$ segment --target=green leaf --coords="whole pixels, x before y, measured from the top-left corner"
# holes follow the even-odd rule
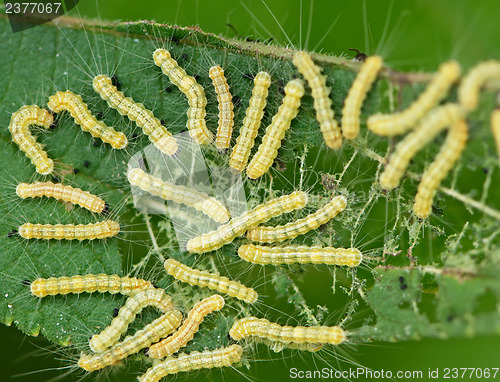
[[[488,123],[492,95],[486,92],[481,109],[471,119],[471,138],[466,151],[436,197],[433,217],[421,222],[410,213],[419,175],[439,150],[443,136],[416,156],[400,188],[386,194],[377,183],[387,152],[391,152],[394,142],[363,131],[358,141],[346,142],[338,152],[324,148],[309,90],[277,157],[278,164],[261,181],[253,182],[243,179],[249,208],[273,197],[301,188],[314,196],[307,209],[274,219],[271,224],[281,224],[305,215],[323,205],[333,193],[348,196],[349,208],[316,232],[295,239],[291,244],[354,246],[361,248],[367,261],[357,270],[311,266],[269,267],[248,266],[236,257],[236,247],[247,239],[242,238],[214,253],[196,256],[181,251],[169,216],[144,214],[135,208],[125,174],[129,159],[148,145],[148,140],[136,126],[106,105],[92,90],[91,79],[98,74],[116,75],[125,93],[152,110],[174,134],[185,130],[187,101],[152,62],[152,52],[158,47],[167,47],[189,74],[196,74],[208,97],[208,125],[215,132],[217,123],[216,97],[207,70],[216,63],[225,67],[232,93],[242,101],[236,112],[235,138],[254,84],[246,75],[266,69],[273,78],[263,126],[267,125],[280,105],[283,85],[298,74],[290,59],[294,51],[276,46],[232,40],[205,33],[195,28],[170,27],[147,22],[83,24],[69,17],[12,35],[5,15],[0,18],[0,36],[9,35],[2,43],[0,89],[1,93],[0,138],[2,192],[0,254],[1,265],[0,320],[34,337],[39,333],[57,345],[71,345],[78,351],[89,351],[87,338],[109,324],[114,309],[122,305],[125,297],[103,294],[58,296],[38,299],[30,295],[27,283],[35,278],[90,273],[105,273],[146,277],[172,294],[176,304],[184,310],[211,292],[175,282],[164,273],[161,260],[169,256],[255,286],[262,298],[253,308],[228,298],[228,305],[220,315],[213,315],[187,347],[186,351],[220,347],[229,343],[226,335],[236,315],[255,315],[289,325],[344,324],[349,331],[351,342],[394,341],[427,337],[456,337],[500,333],[498,271],[500,267],[499,231],[500,203],[495,192],[500,185],[497,159]],[[69,89],[81,95],[93,113],[103,113],[103,120],[131,138],[131,145],[124,151],[114,150],[80,131],[67,114],[60,115],[56,129],[35,133],[58,164],[58,177],[64,182],[101,195],[111,206],[111,218],[118,218],[123,228],[118,238],[88,243],[26,241],[8,233],[24,222],[87,223],[103,219],[75,206],[68,206],[53,200],[19,200],[15,194],[15,184],[43,178],[34,174],[34,168],[13,142],[7,128],[11,113],[26,103],[45,107],[48,97],[57,90]],[[417,97],[431,76],[388,72],[375,85],[364,104],[362,117],[407,106]],[[334,110],[338,120],[345,99],[360,63],[324,55],[314,55],[331,85]],[[228,156],[217,153],[213,147],[202,147],[208,171],[227,167]],[[130,329],[131,333],[152,319],[155,313],[147,311]],[[270,358],[265,347],[255,357]]]

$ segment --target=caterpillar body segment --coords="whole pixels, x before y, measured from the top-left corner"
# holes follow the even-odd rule
[[[89,371],[99,370],[107,366],[113,365],[132,354],[136,353],[142,349],[149,347],[152,344],[157,342],[171,333],[179,326],[182,319],[182,313],[177,310],[173,310],[164,314],[134,334],[135,335],[128,336],[123,340],[104,352],[92,355],[86,354],[82,354],[78,362],[78,366],[83,369]]]
[[[166,200],[169,200],[192,207],[202,212],[214,220],[219,223],[227,223],[230,218],[230,214],[227,208],[221,202],[205,193],[194,189],[178,185],[162,180],[151,175],[138,168],[133,168],[128,170],[127,176],[130,184],[138,187],[152,195],[161,197]]]
[[[177,152],[178,146],[176,139],[172,135],[161,123],[159,119],[155,117],[152,111],[145,108],[144,104],[135,102],[131,97],[125,97],[124,93],[118,90],[113,84],[111,78],[105,75],[98,75],[93,80],[93,88],[110,107],[117,110],[120,114],[127,117],[138,125],[148,137],[155,147],[165,154],[172,155]]]
[[[35,167],[38,174],[47,175],[53,172],[54,166],[53,160],[49,158],[46,152],[43,148],[42,144],[36,141],[35,137],[29,132],[29,125],[35,125],[44,127],[45,129],[49,129],[53,122],[53,115],[46,110],[42,109],[35,105],[24,105],[17,111],[12,114],[9,129],[13,140],[26,155]]]
[[[314,107],[316,111],[316,119],[320,124],[320,128],[327,146],[333,149],[338,149],[342,144],[342,135],[339,127],[334,117],[334,112],[332,106],[332,101],[330,98],[330,89],[326,84],[326,76],[321,74],[321,68],[314,63],[308,52],[301,51],[294,54],[293,61],[294,64],[307,81],[311,90],[314,101]]]
[[[147,351],[147,355],[152,358],[163,358],[173,354],[186,345],[194,336],[194,335],[198,330],[206,315],[212,312],[222,309],[225,303],[224,299],[219,295],[213,295],[196,303],[190,311],[187,317],[179,329],[171,336],[151,346]]]
[[[209,369],[213,368],[228,367],[235,363],[240,361],[244,349],[240,345],[234,344],[228,347],[220,349],[201,352],[194,352],[187,354],[182,353],[177,357],[170,357],[148,369],[145,374],[139,377],[139,382],[156,382],[168,375],[205,368]]]
[[[94,195],[87,191],[84,191],[79,188],[74,188],[68,185],[64,185],[60,183],[46,182],[36,182],[31,184],[23,183],[19,184],[16,188],[16,194],[23,199],[30,198],[41,197],[43,196],[50,197],[67,202],[78,205],[93,212],[100,213],[104,211],[106,204],[104,200]]]
[[[119,293],[125,295],[131,295],[154,287],[152,283],[142,279],[126,277],[121,277],[117,275],[99,274],[97,275],[91,274],[85,275],[76,275],[69,277],[65,276],[59,277],[52,277],[47,279],[41,278],[34,280],[31,284],[30,288],[31,292],[34,296],[42,298],[48,296],[72,294],[89,293],[97,292],[102,293],[107,292],[113,294]]]
[[[276,216],[297,209],[303,208],[307,202],[307,194],[300,191],[296,191],[288,195],[285,195],[262,204],[232,219],[227,223],[221,226],[216,230],[196,237],[188,241],[187,246],[187,250],[192,253],[203,253],[215,250],[229,243],[249,229],[256,227],[259,224],[263,223]]]
[[[491,127],[492,132],[498,156],[500,162],[500,109],[497,109],[492,112],[490,121]]]
[[[296,350],[313,352],[317,352],[323,348],[324,344],[302,343],[273,341],[266,338],[258,337],[252,337],[253,340],[257,340],[258,342],[266,344],[270,349],[276,353],[283,351],[286,348]]]
[[[360,117],[362,105],[378,74],[383,67],[383,59],[379,56],[372,56],[367,58],[361,67],[356,78],[353,83],[344,102],[344,107],[342,113],[342,118],[341,125],[344,138],[349,139],[354,139],[359,135],[360,125]]]
[[[19,232],[20,236],[26,239],[38,239],[49,240],[53,239],[58,240],[90,240],[110,238],[119,234],[120,230],[120,226],[118,222],[111,220],[108,220],[97,223],[83,224],[73,225],[75,224],[40,224],[28,223],[22,224],[19,228]]]
[[[129,325],[142,310],[148,306],[153,306],[163,313],[165,313],[173,309],[171,297],[166,294],[163,289],[152,288],[137,292],[127,299],[126,303],[119,311],[117,315],[112,321],[110,325],[100,333],[92,336],[89,342],[90,349],[97,353],[101,353],[118,342],[122,334],[125,333]]]
[[[433,108],[447,95],[452,85],[459,79],[461,72],[460,65],[455,61],[449,61],[440,65],[438,72],[415,102],[413,102],[406,110],[393,114],[375,114],[369,117],[367,123],[368,127],[373,133],[384,136],[392,136],[402,134],[411,129]]]
[[[324,206],[316,211],[316,212],[294,222],[291,222],[281,226],[272,227],[264,226],[254,228],[247,231],[247,236],[250,240],[260,242],[272,242],[283,241],[289,239],[294,238],[311,230],[313,230],[326,223],[346,208],[347,200],[344,196],[336,196]]]
[[[354,248],[313,247],[301,246],[279,247],[269,247],[249,244],[238,247],[238,256],[244,260],[255,264],[266,265],[270,264],[274,265],[289,264],[320,264],[337,265],[353,267],[358,266],[362,261],[362,254],[358,249]]]
[[[208,288],[223,293],[225,293],[248,303],[255,303],[258,298],[258,294],[254,289],[247,287],[239,282],[230,280],[226,277],[221,276],[205,271],[201,271],[187,266],[173,259],[167,259],[164,264],[165,269],[170,275],[179,280],[187,283],[191,285],[195,285]]]
[[[383,189],[390,190],[398,186],[401,179],[410,161],[416,153],[444,129],[454,124],[464,116],[463,110],[458,104],[447,104],[434,110],[421,121],[414,131],[406,136],[396,147],[395,151],[390,158],[385,170],[380,176],[380,184]]]
[[[250,179],[256,179],[266,173],[275,160],[282,141],[286,132],[289,128],[298,111],[301,102],[301,98],[304,94],[303,80],[296,79],[289,82],[285,87],[285,95],[281,104],[277,112],[273,117],[270,125],[266,128],[266,132],[256,153],[250,162],[247,169],[247,174]]]
[[[306,343],[315,344],[331,344],[338,345],[342,343],[346,340],[346,335],[343,329],[338,326],[313,326],[309,327],[299,326],[295,327],[289,326],[282,326],[264,319],[260,319],[255,317],[247,317],[235,321],[228,334],[235,340],[240,340],[249,336],[264,338],[274,341],[288,343],[295,343],[302,344]]]
[[[424,172],[418,188],[413,209],[416,215],[421,218],[426,218],[432,213],[432,204],[434,197],[441,182],[446,176],[455,163],[460,157],[466,145],[468,137],[468,127],[466,121],[462,119],[454,123],[450,128],[446,139],[435,159]]]
[[[268,90],[271,84],[271,76],[266,72],[259,72],[254,79],[254,86],[244,120],[240,129],[240,133],[233,148],[229,164],[231,168],[241,172],[245,169],[256,137],[262,120],[267,102]]]
[[[228,83],[224,74],[224,70],[219,66],[212,66],[209,71],[209,76],[212,80],[217,96],[219,112],[218,119],[219,117],[216,139],[216,146],[219,151],[229,149],[234,123],[234,117],[232,97]]]
[[[462,80],[458,90],[458,95],[459,103],[469,112],[476,110],[479,102],[479,94],[480,90],[488,80],[500,79],[500,61],[490,60],[478,64],[469,70]]]
[[[83,101],[81,96],[68,90],[64,92],[59,91],[54,95],[49,98],[48,106],[54,113],[59,113],[65,110],[69,112],[77,124],[81,127],[83,131],[88,132],[95,138],[99,138],[104,142],[109,144],[115,149],[122,149],[126,147],[128,143],[127,138],[124,133],[115,131],[112,127],[107,126],[103,122],[99,121],[92,115],[87,106]]]
[[[213,140],[213,134],[207,129],[205,120],[206,112],[205,108],[207,101],[204,90],[197,82],[195,78],[188,75],[186,73],[171,56],[169,51],[164,49],[157,49],[153,54],[155,64],[160,67],[163,73],[168,76],[171,82],[187,97],[189,106],[187,113],[188,118],[187,125],[191,137],[199,144],[210,144]]]

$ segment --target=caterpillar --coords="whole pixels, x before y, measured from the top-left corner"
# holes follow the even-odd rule
[[[81,96],[79,96],[68,90],[64,92],[60,91],[50,97],[49,98],[48,106],[54,113],[59,113],[64,110],[68,111],[74,119],[77,124],[81,127],[83,131],[88,132],[95,138],[100,138],[103,142],[108,143],[115,149],[122,149],[126,147],[128,143],[127,138],[124,133],[115,131],[112,127],[107,126],[103,122],[99,121],[92,115],[87,106],[83,101]]]
[[[192,207],[202,212],[214,220],[219,223],[224,223],[228,222],[230,218],[230,214],[228,210],[221,202],[205,193],[189,188],[164,181],[149,174],[138,168],[128,169],[127,175],[130,184],[138,187],[152,195],[156,196]]]
[[[411,159],[418,151],[428,143],[442,130],[463,118],[463,110],[458,104],[447,104],[434,110],[425,117],[421,121],[413,132],[405,137],[401,142],[399,142],[386,167],[384,172],[380,175],[380,184],[383,189],[390,190],[398,186],[401,178]]]
[[[144,104],[135,102],[131,97],[125,97],[124,93],[118,90],[113,84],[111,78],[105,75],[98,75],[93,80],[93,88],[110,107],[117,110],[121,115],[126,116],[137,124],[143,131],[156,148],[168,155],[172,155],[176,153],[178,149],[178,145],[176,140],[168,130],[162,125],[160,120],[154,116],[153,112],[145,108]]]
[[[93,355],[87,354],[82,354],[78,362],[78,366],[83,369],[89,371],[97,370],[115,364],[130,355],[136,353],[142,349],[146,348],[173,332],[180,324],[182,319],[182,313],[177,310],[173,310],[164,314],[134,334],[126,337],[123,341],[118,343],[109,349],[101,353]]]
[[[354,139],[359,135],[361,107],[370,89],[378,74],[383,67],[383,59],[379,56],[372,56],[367,58],[361,67],[356,78],[353,83],[344,102],[344,107],[342,113],[342,118],[341,125],[344,138],[349,139]]]
[[[281,146],[281,142],[293,119],[297,115],[301,100],[304,93],[303,81],[299,79],[289,81],[285,88],[285,95],[281,104],[277,112],[273,117],[270,125],[266,128],[266,132],[256,153],[250,162],[247,169],[247,176],[251,179],[256,179],[266,173],[276,157],[278,150]]]
[[[247,230],[247,236],[250,240],[260,242],[272,242],[281,241],[294,238],[311,230],[313,230],[326,223],[346,208],[347,200],[344,196],[336,196],[324,206],[306,217],[293,222],[288,223],[284,225],[274,227],[262,226]]]
[[[339,127],[334,117],[334,112],[332,108],[332,101],[330,98],[330,89],[326,84],[326,76],[321,74],[321,68],[314,63],[308,52],[301,51],[294,54],[293,61],[294,64],[307,81],[311,90],[314,103],[314,107],[316,111],[316,118],[320,125],[320,129],[326,144],[333,149],[338,149],[342,144],[342,135]]]
[[[271,83],[271,76],[266,72],[259,72],[254,79],[254,86],[245,117],[243,121],[239,136],[234,146],[229,163],[230,167],[240,172],[242,172],[246,166],[256,137],[264,114],[264,110],[267,103],[268,90]]]
[[[205,108],[207,101],[204,90],[197,82],[195,78],[188,75],[186,73],[171,56],[169,51],[164,49],[157,49],[153,54],[155,64],[160,67],[163,73],[168,76],[171,82],[187,97],[189,106],[187,113],[188,118],[187,125],[190,135],[198,144],[210,144],[213,140],[213,134],[207,129],[205,120],[206,112]]]
[[[270,264],[274,265],[289,264],[314,264],[345,265],[351,267],[358,266],[362,261],[362,254],[358,249],[354,248],[313,247],[301,246],[279,247],[269,247],[249,244],[238,247],[238,256],[244,260],[252,263],[264,265]]]
[[[492,132],[496,147],[498,156],[500,161],[500,109],[497,109],[492,112],[490,122]]]
[[[205,271],[201,271],[187,266],[173,259],[167,259],[164,264],[165,269],[170,275],[179,280],[187,283],[191,285],[196,285],[202,287],[206,287],[239,299],[248,303],[255,303],[258,298],[258,294],[254,289],[247,287],[239,282],[230,280],[226,277],[224,277]]]
[[[240,360],[243,353],[243,349],[240,345],[234,344],[228,347],[216,350],[199,352],[195,351],[189,354],[181,353],[177,358],[170,357],[148,369],[145,374],[139,377],[139,382],[156,382],[167,375],[205,368],[209,369],[213,368],[228,367]]]
[[[209,76],[211,79],[217,95],[219,114],[218,128],[216,138],[216,146],[219,151],[229,149],[234,123],[234,117],[232,97],[228,83],[224,75],[224,70],[219,66],[212,66],[209,71]]]
[[[300,344],[304,343],[317,344],[331,344],[338,345],[342,343],[346,340],[346,335],[343,329],[338,326],[315,326],[309,327],[299,326],[295,327],[289,326],[282,326],[264,319],[260,319],[255,317],[247,317],[235,321],[230,330],[229,334],[235,341],[250,336],[254,336],[268,339],[274,341],[289,343],[291,342]]]
[[[421,218],[426,218],[432,213],[432,202],[438,187],[441,182],[455,163],[460,157],[465,147],[468,137],[468,126],[465,120],[463,119],[454,123],[450,128],[446,139],[435,159],[424,172],[420,182],[418,188],[413,209],[416,215]]]
[[[59,240],[86,240],[103,239],[115,236],[120,232],[120,226],[118,222],[111,220],[107,220],[96,223],[73,225],[75,224],[54,224],[44,224],[24,223],[19,228],[19,232],[20,236],[26,239],[39,239],[48,240],[52,239]]]
[[[13,140],[26,155],[36,167],[36,171],[40,174],[45,175],[52,173],[54,166],[53,160],[49,158],[43,147],[31,134],[28,128],[29,125],[37,125],[49,129],[53,122],[53,117],[51,113],[34,105],[24,105],[17,111],[12,114],[9,126],[9,130],[12,136]]]
[[[203,321],[205,316],[211,312],[221,310],[225,303],[223,296],[218,295],[213,295],[202,300],[195,304],[188,314],[188,316],[178,330],[171,336],[151,346],[146,353],[150,358],[163,358],[173,354],[183,347],[192,339],[199,328],[199,326]]]
[[[32,282],[30,288],[31,292],[34,296],[42,298],[47,296],[64,295],[71,293],[75,294],[99,292],[101,293],[108,292],[112,294],[120,293],[124,295],[131,295],[154,287],[152,283],[142,279],[126,277],[121,277],[117,275],[100,274],[96,275],[90,274],[85,275],[76,275],[69,277],[65,276],[59,277],[52,277],[47,279],[43,278],[38,278]]]
[[[417,100],[410,105],[406,110],[393,114],[388,115],[382,114],[375,114],[369,117],[367,123],[368,128],[375,134],[386,136],[392,136],[402,134],[410,129],[446,96],[451,86],[457,81],[460,76],[461,70],[460,65],[455,61],[449,61],[440,65],[438,72]]]
[[[43,182],[36,182],[31,184],[23,183],[19,184],[16,188],[16,194],[23,199],[46,196],[47,197],[51,197],[78,205],[93,212],[100,213],[104,211],[106,207],[104,200],[86,191],[67,185],[62,185],[61,183]]]
[[[490,60],[478,64],[469,70],[462,80],[458,90],[458,97],[460,105],[466,109],[469,112],[476,110],[479,99],[479,92],[482,86],[489,80],[500,78],[500,61]]]
[[[112,321],[110,325],[100,333],[95,335],[89,340],[89,346],[93,352],[100,353],[117,343],[121,335],[126,332],[129,325],[135,318],[138,313],[144,308],[148,306],[153,306],[163,313],[165,313],[173,309],[171,297],[165,293],[163,289],[151,288],[136,293],[127,299],[126,303],[119,311],[117,315]]]
[[[241,215],[232,219],[227,223],[221,226],[216,230],[190,239],[187,244],[187,250],[192,253],[203,253],[215,250],[229,243],[237,237],[241,235],[247,230],[253,228],[259,224],[267,221],[273,217],[304,207],[307,202],[307,194],[301,191],[296,191],[290,194],[282,196],[257,206],[251,210],[247,211]]]

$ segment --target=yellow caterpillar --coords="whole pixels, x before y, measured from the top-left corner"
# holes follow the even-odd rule
[[[307,202],[307,194],[300,191],[296,191],[288,195],[285,195],[267,202],[258,206],[251,210],[246,212],[239,216],[232,219],[227,223],[221,226],[216,230],[196,237],[189,240],[187,244],[187,250],[192,253],[203,253],[215,250],[229,243],[249,229],[253,228],[259,224],[267,221],[273,217],[304,207]]]
[[[178,146],[177,141],[167,129],[161,123],[161,121],[154,116],[153,112],[145,108],[143,104],[135,102],[131,97],[125,97],[124,93],[118,90],[112,83],[112,79],[105,75],[98,75],[93,80],[93,88],[108,104],[111,108],[115,109],[122,115],[126,116],[137,124],[149,138],[156,148],[168,155],[172,155],[177,152]]]
[[[213,368],[228,367],[240,360],[244,349],[239,345],[234,344],[228,347],[216,350],[200,352],[193,352],[189,354],[180,354],[177,358],[169,357],[166,360],[156,364],[147,370],[145,374],[138,378],[140,382],[157,382],[165,376],[182,372],[205,368],[209,369]]]
[[[173,259],[167,259],[164,264],[165,269],[170,275],[179,280],[187,283],[191,285],[196,285],[202,287],[207,287],[218,292],[225,293],[248,303],[255,303],[259,297],[255,290],[235,281],[230,280],[226,277],[224,277],[205,271],[201,271],[187,266]]]
[[[28,128],[31,125],[37,125],[49,129],[53,122],[53,117],[51,113],[34,105],[29,106],[24,105],[17,111],[13,113],[10,122],[9,127],[13,140],[32,162],[35,166],[38,173],[44,175],[50,174],[54,168],[54,161],[48,157],[47,153],[43,150],[43,146],[32,136]]]
[[[247,169],[247,174],[250,179],[255,179],[267,172],[269,168],[273,163],[281,146],[281,142],[293,119],[297,115],[300,104],[300,100],[304,93],[303,81],[298,79],[289,82],[285,87],[285,95],[281,105],[272,120],[270,125],[266,128],[266,132],[256,153],[250,162]]]
[[[271,76],[266,72],[259,72],[254,79],[254,86],[245,117],[243,121],[239,136],[233,149],[229,163],[230,167],[240,172],[242,172],[246,166],[256,137],[264,114],[264,110],[267,103],[268,90],[271,83]]]
[[[225,303],[224,299],[219,295],[213,295],[195,304],[188,314],[188,316],[185,320],[180,328],[171,336],[151,346],[147,351],[147,355],[152,358],[162,358],[173,354],[186,345],[194,336],[194,335],[198,330],[206,315],[212,312],[222,309]]]
[[[103,212],[106,206],[104,200],[86,191],[83,191],[79,188],[74,188],[68,185],[62,185],[61,183],[43,182],[36,182],[31,184],[23,183],[19,184],[16,188],[16,194],[23,199],[46,196],[72,203],[87,209],[90,211],[99,213]]]
[[[345,209],[348,200],[343,196],[338,196],[334,198],[324,206],[316,211],[316,212],[294,222],[291,222],[281,226],[273,227],[262,226],[251,229],[247,231],[247,236],[251,241],[266,242],[274,242],[294,238],[311,230],[315,229],[324,224],[337,215],[337,214]]]
[[[243,245],[238,248],[238,256],[244,260],[250,262],[263,265],[272,264],[272,265],[291,264],[299,263],[300,264],[317,264],[340,265],[345,265],[351,267],[358,266],[362,261],[362,254],[358,249],[354,248],[313,247],[301,246],[279,247],[269,247],[249,244],[251,245]]]
[[[173,184],[162,180],[144,172],[138,168],[129,169],[127,176],[130,184],[138,187],[152,195],[156,196],[192,207],[204,213],[219,223],[224,223],[229,222],[230,214],[226,207],[221,202],[205,193],[186,187]]]
[[[85,292],[88,293],[99,292],[101,293],[108,292],[112,294],[120,293],[126,295],[130,295],[147,289],[154,288],[152,283],[142,279],[126,277],[121,277],[117,275],[100,274],[96,275],[90,274],[85,275],[75,275],[70,277],[64,276],[56,278],[52,277],[47,279],[41,278],[34,280],[31,284],[30,288],[31,292],[34,296],[42,298],[51,295],[63,295],[71,293],[76,294]]]
[[[79,225],[69,224],[65,225],[61,224],[41,224],[25,223],[19,227],[19,235],[26,239],[39,239],[48,240],[52,239],[59,240],[86,240],[103,239],[115,236],[120,232],[120,224],[112,220],[102,221],[102,222],[86,224],[77,224]]]
[[[48,106],[53,112],[58,113],[64,110],[68,111],[74,119],[77,124],[81,127],[83,131],[88,132],[94,137],[99,138],[104,142],[109,144],[116,149],[122,149],[126,147],[128,143],[127,137],[123,133],[115,131],[113,128],[106,125],[102,122],[97,120],[90,112],[80,95],[77,95],[68,90],[64,92],[59,91],[54,95],[49,98]]]
[[[212,80],[217,96],[219,112],[219,116],[218,128],[216,138],[216,146],[218,150],[225,150],[229,148],[234,124],[234,117],[232,97],[228,83],[224,75],[224,70],[219,66],[212,66],[209,71],[209,76]]]
[[[207,129],[205,120],[206,112],[205,108],[207,101],[203,88],[199,85],[194,77],[187,75],[184,69],[179,66],[177,62],[171,57],[170,52],[164,49],[157,49],[153,55],[155,64],[160,67],[163,73],[168,76],[171,82],[187,97],[189,106],[187,113],[188,118],[187,125],[191,137],[199,144],[210,144],[213,140],[213,134]]]

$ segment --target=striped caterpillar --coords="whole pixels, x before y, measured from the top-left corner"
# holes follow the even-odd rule
[[[250,162],[247,169],[247,176],[251,179],[256,179],[266,173],[274,161],[281,146],[281,142],[293,119],[297,115],[301,100],[304,93],[303,80],[296,79],[289,82],[285,87],[285,95],[281,104],[277,112],[273,117],[270,125],[266,128],[266,132],[256,153]]]
[[[30,198],[41,197],[43,196],[50,197],[67,202],[78,205],[89,210],[90,211],[100,213],[104,211],[106,207],[104,200],[86,191],[83,191],[79,188],[74,188],[68,185],[63,185],[59,183],[45,182],[36,182],[31,184],[23,183],[19,184],[16,188],[16,194],[23,199]]]
[[[367,123],[368,128],[376,134],[386,136],[392,136],[402,134],[410,129],[448,94],[449,89],[458,79],[462,70],[456,61],[449,61],[440,65],[438,73],[428,85],[424,92],[406,110],[393,114],[388,115],[380,114],[375,114],[369,117]]]
[[[81,96],[79,96],[68,90],[64,92],[59,91],[54,95],[49,98],[48,106],[53,112],[58,113],[64,110],[68,111],[74,119],[77,124],[81,127],[83,131],[88,132],[95,138],[100,138],[103,142],[108,143],[115,149],[122,149],[126,147],[128,143],[127,137],[121,132],[117,132],[112,128],[99,121],[92,115],[87,106],[83,101]]]
[[[249,244],[251,245],[243,245],[238,248],[238,256],[244,260],[252,263],[264,265],[270,264],[274,265],[289,264],[314,264],[345,265],[351,267],[358,266],[362,261],[362,254],[358,249],[354,248],[313,247],[301,246],[279,247],[269,247]]]
[[[32,162],[35,166],[38,173],[44,175],[50,174],[54,168],[54,164],[53,160],[49,158],[43,147],[31,134],[28,128],[31,125],[37,125],[49,129],[53,122],[53,117],[51,113],[34,105],[24,105],[17,111],[12,114],[9,127],[13,140]]]
[[[167,259],[164,264],[165,269],[170,275],[179,280],[187,283],[191,285],[196,285],[202,287],[206,287],[239,299],[248,303],[255,303],[258,298],[258,294],[254,289],[247,287],[239,282],[230,280],[226,277],[224,277],[205,271],[201,271],[187,266],[173,259]]]
[[[313,230],[326,223],[340,212],[344,210],[346,206],[347,200],[344,196],[336,196],[324,206],[316,211],[316,212],[294,222],[291,222],[281,226],[272,227],[266,226],[262,226],[251,229],[247,231],[247,237],[253,241],[270,243],[269,242],[283,241],[294,238],[311,230]]]
[[[314,102],[314,107],[316,111],[316,118],[320,125],[320,129],[323,135],[325,141],[328,146],[333,149],[338,149],[342,144],[342,135],[339,127],[334,117],[334,112],[332,108],[332,102],[330,98],[330,90],[326,84],[326,76],[321,74],[321,68],[314,63],[310,55],[305,51],[296,52],[293,58],[294,64],[307,81],[311,89]]]
[[[216,138],[216,146],[218,150],[224,150],[229,148],[234,124],[234,117],[232,97],[228,83],[224,75],[224,70],[219,66],[212,66],[209,71],[209,76],[211,79],[217,95],[219,114],[218,128]]]
[[[422,120],[414,131],[403,139],[397,146],[395,151],[390,158],[389,163],[386,167],[384,172],[380,175],[380,184],[383,189],[390,190],[398,186],[401,178],[411,159],[418,151],[428,143],[441,131],[447,127],[454,124],[459,120],[463,118],[463,111],[459,105],[455,104],[447,104],[434,110]]]
[[[171,56],[169,51],[164,49],[157,49],[153,54],[155,64],[160,67],[163,73],[168,76],[171,82],[187,97],[189,106],[187,113],[188,118],[187,125],[191,137],[199,144],[210,144],[213,140],[213,134],[207,129],[205,120],[206,112],[205,108],[207,101],[204,90],[197,82],[195,78],[188,75],[186,73]]]
[[[100,333],[95,335],[90,339],[89,344],[90,348],[96,353],[100,353],[117,343],[123,333],[125,333],[129,325],[142,310],[144,308],[148,306],[153,306],[163,313],[165,313],[173,309],[171,297],[166,294],[163,289],[152,288],[141,291],[134,294],[128,299],[123,307],[119,311],[117,315],[112,321],[110,325]]]
[[[264,110],[267,103],[268,90],[271,83],[271,76],[266,72],[259,72],[254,79],[254,86],[245,117],[243,121],[239,136],[233,148],[229,164],[231,168],[235,169],[241,173],[246,166],[256,137],[264,114]]]
[[[128,169],[128,179],[131,185],[138,187],[152,195],[156,196],[192,207],[202,212],[214,220],[219,223],[225,223],[229,221],[230,217],[230,213],[224,205],[216,199],[203,192],[197,191],[193,189],[173,184],[162,180],[144,172],[138,168]]]
[[[478,64],[474,67],[470,69],[463,79],[458,89],[458,97],[460,105],[466,109],[469,112],[476,110],[479,99],[479,92],[481,88],[488,80],[499,79],[500,77],[500,61],[490,60]]]
[[[125,97],[124,93],[118,90],[112,83],[112,79],[105,75],[98,75],[93,80],[93,88],[110,107],[117,110],[121,115],[126,116],[140,127],[157,149],[168,155],[173,155],[178,149],[177,141],[161,122],[154,116],[153,112],[145,108],[143,104],[135,102],[131,97]]]
[[[213,368],[228,367],[240,360],[244,349],[239,345],[234,344],[228,347],[216,350],[199,352],[195,351],[189,354],[182,353],[176,358],[170,357],[148,369],[145,374],[138,378],[140,382],[157,382],[165,376],[182,372],[206,368],[208,369]]]
[[[420,181],[415,199],[415,203],[413,208],[416,215],[421,218],[426,218],[432,213],[432,202],[437,190],[438,186],[448,173],[455,163],[460,157],[466,145],[468,137],[468,126],[465,120],[463,119],[455,122],[450,128],[446,139],[435,159],[424,172]]]
[[[182,319],[182,313],[177,310],[173,310],[166,313],[135,333],[134,335],[128,336],[122,341],[102,353],[91,355],[83,353],[78,362],[78,366],[83,369],[89,371],[98,370],[116,363],[130,355],[134,354],[156,342],[170,334],[179,326]]]
[[[31,292],[34,296],[42,298],[48,296],[61,295],[65,295],[70,293],[77,294],[85,292],[88,293],[98,292],[103,293],[108,292],[112,294],[120,293],[126,295],[131,295],[154,287],[152,283],[142,279],[126,277],[121,277],[117,275],[97,274],[99,275],[88,274],[86,275],[76,275],[70,277],[64,276],[56,278],[52,277],[47,279],[39,278],[33,281],[30,287]]]
[[[203,253],[215,250],[229,243],[249,229],[256,227],[259,224],[267,221],[273,217],[304,207],[307,202],[307,194],[300,191],[296,191],[288,195],[285,195],[262,204],[249,211],[247,211],[241,215],[232,219],[227,223],[221,226],[216,230],[196,237],[189,240],[187,244],[187,250],[192,253]]]
[[[196,303],[190,311],[187,317],[180,328],[171,336],[151,346],[147,351],[147,355],[152,358],[163,358],[173,354],[186,345],[194,336],[194,335],[198,330],[206,315],[212,312],[222,309],[225,303],[224,298],[219,295],[213,295]]]
[[[19,232],[20,236],[26,239],[39,239],[48,240],[52,239],[59,240],[86,240],[103,239],[115,236],[120,232],[120,225],[115,221],[111,220],[107,220],[96,223],[73,225],[75,224],[54,224],[38,224],[28,223],[22,224],[19,228]]]
[[[343,329],[338,326],[317,326],[307,327],[299,326],[295,327],[289,326],[282,326],[264,319],[260,319],[255,317],[247,317],[235,321],[230,330],[229,334],[235,341],[250,336],[254,336],[268,339],[274,341],[288,343],[292,342],[300,344],[304,343],[317,344],[331,344],[338,345],[342,343],[346,340],[346,335]]]
[[[359,120],[361,112],[362,105],[370,89],[378,74],[383,67],[383,59],[379,56],[372,56],[367,58],[361,67],[356,78],[353,83],[344,102],[344,107],[342,113],[342,119],[341,124],[343,136],[347,139],[355,139],[359,134],[360,124]]]

